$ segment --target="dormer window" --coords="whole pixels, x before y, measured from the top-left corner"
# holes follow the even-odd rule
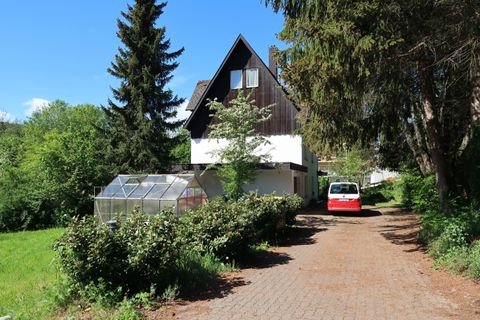
[[[248,68],[250,69],[246,69],[246,86],[247,88],[251,88],[258,87],[258,82],[259,84],[258,77],[258,68]]]
[[[241,89],[242,87],[242,70],[232,70],[230,73],[230,88],[233,89]]]

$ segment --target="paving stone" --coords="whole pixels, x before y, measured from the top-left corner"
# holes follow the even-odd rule
[[[459,315],[458,306],[433,290],[430,285],[430,279],[420,272],[418,265],[407,259],[401,247],[386,239],[381,233],[387,227],[395,230],[395,222],[383,215],[363,217],[309,214],[301,217],[305,227],[318,230],[310,239],[304,239],[303,243],[274,249],[277,254],[286,254],[290,260],[267,268],[246,270],[239,274],[247,284],[236,288],[225,297],[213,299],[208,302],[208,311],[195,315],[179,312],[176,319],[183,320],[286,319],[350,319],[354,320],[389,319],[457,319]]]

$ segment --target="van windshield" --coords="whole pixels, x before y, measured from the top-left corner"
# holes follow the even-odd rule
[[[330,190],[330,194],[358,194],[358,192],[357,188],[355,184],[332,184]]]

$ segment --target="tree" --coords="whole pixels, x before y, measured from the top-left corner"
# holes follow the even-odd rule
[[[175,163],[180,164],[189,164],[191,159],[191,140],[189,131],[184,128],[180,129],[177,134],[178,143],[171,151],[171,156]]]
[[[357,182],[361,187],[365,176],[371,171],[373,167],[373,163],[372,159],[371,154],[368,150],[364,150],[357,148],[352,150],[345,152],[343,156],[337,158],[337,160],[332,167],[333,171],[339,176],[348,179],[348,181],[353,181]]]
[[[170,41],[165,38],[165,27],[155,27],[157,20],[163,12],[166,3],[156,4],[156,0],[136,0],[133,6],[128,5],[128,11],[122,14],[124,20],[118,19],[118,35],[125,47],[120,49],[108,71],[121,81],[118,89],[112,89],[114,98],[119,103],[109,100],[109,108],[104,108],[109,121],[109,128],[108,132],[111,137],[111,144],[109,150],[109,157],[117,166],[117,172],[160,172],[166,169],[171,161],[171,149],[177,144],[177,140],[173,133],[181,126],[182,121],[173,120],[177,113],[176,108],[185,100],[178,97],[165,87],[172,78],[172,73],[179,65],[175,61],[185,49],[169,52]]]
[[[243,185],[254,180],[255,176],[255,172],[259,163],[268,159],[268,155],[260,153],[259,147],[268,144],[266,138],[258,134],[255,130],[256,125],[266,121],[271,117],[270,111],[272,106],[268,106],[260,108],[255,105],[255,101],[251,99],[251,94],[245,96],[244,91],[239,91],[237,97],[231,101],[229,108],[216,100],[210,101],[207,105],[213,112],[212,117],[215,117],[213,123],[208,127],[212,130],[209,135],[209,139],[217,139],[225,142],[225,146],[214,151],[214,156],[218,156],[218,163],[214,165],[218,168],[218,174],[223,184],[224,189],[229,199],[237,200],[243,193]]]
[[[303,109],[301,113],[307,143],[314,144],[319,149],[340,147],[354,144],[358,139],[368,142],[395,137],[400,143],[389,145],[401,149],[406,144],[424,176],[434,172],[437,179],[437,185],[443,210],[448,212],[448,200],[451,193],[462,193],[456,187],[465,183],[456,179],[460,157],[471,135],[470,128],[480,118],[478,92],[478,47],[480,31],[478,27],[479,17],[478,1],[429,0],[425,1],[402,0],[390,1],[345,1],[341,3],[331,0],[316,1],[266,0],[275,10],[283,12],[286,20],[280,38],[290,43],[291,47],[281,53],[280,62],[284,71],[283,76]]]
[[[105,146],[109,141],[102,133],[106,125],[105,113],[99,108],[91,105],[71,106],[64,102],[58,100],[51,103],[49,107],[35,113],[22,127],[21,135],[12,135],[0,140],[0,230],[35,229],[61,224],[64,216],[84,215],[93,213],[93,202],[92,195],[95,186],[105,185],[112,177],[112,170],[105,156]]]

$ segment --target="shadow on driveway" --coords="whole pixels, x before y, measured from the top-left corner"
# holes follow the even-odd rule
[[[404,249],[404,252],[411,252],[418,251],[425,252],[426,250],[425,246],[418,241],[418,234],[421,223],[420,222],[415,214],[408,210],[394,210],[396,211],[389,212],[385,214],[387,223],[379,226],[381,235],[387,240],[396,245],[409,246],[409,248]]]

